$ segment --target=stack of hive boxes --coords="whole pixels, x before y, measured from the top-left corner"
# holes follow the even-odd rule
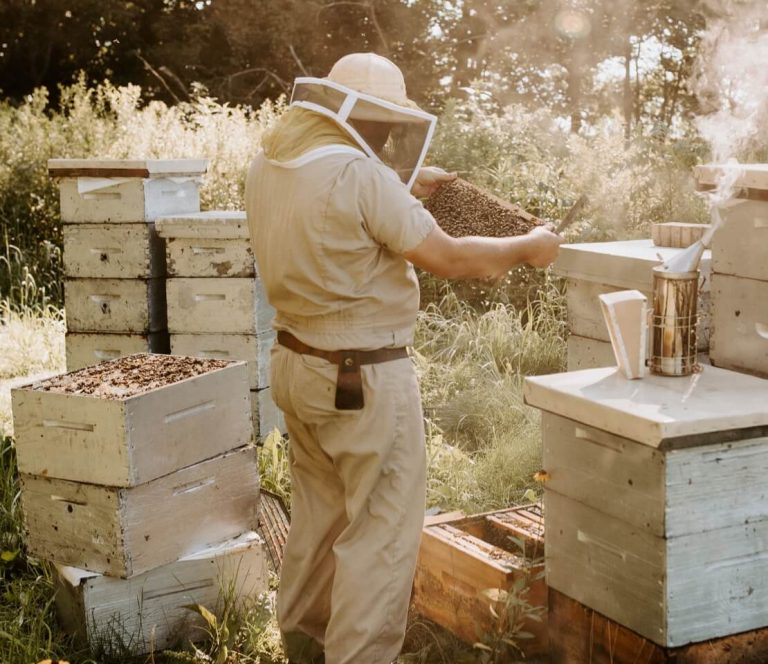
[[[768,163],[728,167],[741,171],[735,183],[737,196],[721,213],[723,224],[715,234],[712,244],[712,290],[713,324],[710,358],[714,365],[721,367],[768,377]],[[697,187],[703,191],[714,187],[723,173],[723,167],[701,166],[696,168]]]
[[[166,647],[182,636],[201,636],[188,631],[192,614],[182,607],[195,602],[213,609],[224,585],[237,596],[265,590],[265,555],[256,529],[259,489],[258,466],[252,435],[246,363],[140,354],[109,361],[12,391],[12,403],[27,541],[30,553],[58,564],[57,600],[63,624],[88,637],[92,645],[110,648],[125,646],[140,652]]]
[[[568,346],[568,370],[612,366],[616,364],[598,295],[623,290],[638,290],[646,296],[651,307],[653,285],[652,268],[668,260],[682,249],[655,246],[651,239],[563,245],[554,267],[556,274],[567,279],[567,306],[569,331]],[[710,308],[710,252],[706,251],[700,266],[701,272],[699,306],[698,347],[700,352],[706,353],[709,346]]]
[[[627,664],[638,661],[735,664],[768,662],[768,563],[765,552],[768,530],[765,476],[768,471],[768,381],[746,373],[768,374],[768,340],[766,334],[768,244],[763,236],[768,226],[768,165],[742,167],[739,193],[747,202],[732,204],[723,211],[725,223],[715,234],[712,247],[712,293],[711,363],[688,377],[649,376],[635,381],[625,380],[612,365],[526,379],[525,402],[544,411],[542,418],[546,527],[545,567],[549,593],[551,661],[555,664]],[[712,188],[719,177],[720,168],[702,167],[696,170],[699,189]]]
[[[156,219],[157,231],[166,243],[168,276],[167,287],[167,305],[171,352],[175,354],[211,358],[246,360],[248,364],[254,427],[258,435],[265,435],[275,428],[285,431],[283,420],[271,397],[269,382],[270,350],[276,336],[272,328],[274,311],[267,301],[251,248],[245,212],[206,211],[194,214],[171,215]]]
[[[161,214],[194,212],[199,210],[199,178],[206,171],[207,162],[202,160],[79,160],[58,159],[49,161],[49,173],[60,181],[61,218],[63,222],[65,289],[67,325],[66,353],[68,369],[73,370],[104,360],[139,352],[168,353],[169,347],[166,317],[164,247],[154,228],[154,219]]]

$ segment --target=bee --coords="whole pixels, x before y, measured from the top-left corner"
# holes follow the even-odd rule
[[[550,474],[546,471],[542,469],[533,474],[533,479],[535,482],[543,484],[550,480],[551,478]]]

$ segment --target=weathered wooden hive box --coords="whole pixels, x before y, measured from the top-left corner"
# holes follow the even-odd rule
[[[556,274],[567,279],[567,304],[569,329],[568,350],[568,369],[573,370],[616,365],[598,298],[601,294],[623,290],[638,290],[652,302],[652,269],[678,253],[680,249],[656,246],[649,239],[612,242],[563,245],[554,267]],[[707,250],[700,266],[701,276],[699,302],[698,347],[701,352],[708,350],[710,321],[709,274],[710,256]]]
[[[473,644],[494,633],[500,626],[492,611],[501,611],[498,603],[487,592],[502,591],[513,593],[528,588],[523,598],[535,607],[546,607],[546,587],[541,576],[544,532],[543,516],[540,505],[530,505],[470,516],[452,514],[435,518],[423,529],[412,599],[414,610],[454,633],[468,643]],[[541,654],[547,651],[546,614],[526,621],[524,629],[534,635],[530,640],[521,639],[519,644],[527,655]]]
[[[60,179],[61,218],[64,223],[93,223],[142,222],[151,221],[163,214],[194,212],[199,211],[199,177],[207,171],[207,160],[196,159],[148,160],[81,159],[53,159],[48,161],[49,175]]]
[[[155,231],[154,220],[159,214],[199,211],[199,177],[208,169],[206,160],[81,160],[55,159],[48,162],[50,175],[59,181],[64,247],[64,285],[67,321],[66,351],[68,369],[73,370],[111,358],[138,352],[166,353],[170,351],[167,330],[165,287],[166,268],[164,242]]]
[[[158,355],[140,355],[123,358],[14,390],[12,396],[28,549],[43,558],[113,576],[130,577],[256,527],[259,479],[255,448],[251,447],[252,431],[245,364]]]
[[[80,370],[11,391],[18,464],[21,473],[117,487],[136,486],[249,443],[252,437],[246,368],[244,362],[205,361],[194,358],[139,354]]]
[[[264,542],[257,533],[250,531],[234,539],[202,550],[179,560],[125,580],[101,575],[74,567],[56,566],[56,603],[60,622],[65,631],[75,634],[79,640],[98,645],[106,652],[123,652],[127,649],[136,654],[165,649],[183,642],[206,638],[206,624],[185,606],[199,604],[213,611],[224,598],[255,598],[267,590],[268,578]]]
[[[724,224],[715,233],[712,244],[712,273],[713,329],[710,353],[711,360],[716,366],[768,376],[768,164],[748,164],[736,166],[700,166],[696,168],[697,187],[703,191],[714,186],[724,174],[737,167],[740,172],[735,182],[735,198],[721,213]]]
[[[677,378],[650,376],[638,381],[626,381],[613,367],[528,378],[524,390],[526,403],[542,410],[544,468],[549,478],[545,486],[546,537],[546,576],[549,587],[661,646],[675,647],[768,626],[768,558],[764,552],[768,534],[768,508],[766,476],[768,469],[768,380],[704,365],[700,374]]]
[[[157,231],[166,242],[168,273],[168,321],[171,353],[203,357],[244,360],[248,362],[252,402],[253,419],[257,433],[263,435],[275,427],[285,430],[281,415],[272,402],[269,386],[270,351],[275,339],[272,323],[275,311],[268,303],[251,248],[245,212],[207,211],[194,214],[166,216],[157,220]]]

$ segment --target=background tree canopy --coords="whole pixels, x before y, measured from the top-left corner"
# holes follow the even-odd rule
[[[337,58],[350,51],[373,50],[390,57],[404,69],[411,95],[433,109],[440,109],[449,97],[492,90],[495,104],[518,102],[550,109],[568,119],[574,132],[617,110],[623,115],[628,136],[633,128],[668,133],[694,109],[694,99],[686,85],[707,12],[698,0],[363,0],[32,0],[0,0],[0,95],[18,102],[38,86],[47,88],[55,102],[60,84],[70,84],[82,70],[89,82],[138,83],[146,96],[172,103],[188,100],[195,83],[223,102],[260,106],[263,100],[288,92],[296,75],[324,76]]]

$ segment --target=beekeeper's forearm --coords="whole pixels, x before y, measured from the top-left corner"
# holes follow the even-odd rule
[[[531,259],[535,244],[529,236],[524,236],[505,238],[490,238],[473,236],[460,238],[452,238],[436,227],[425,240],[411,252],[404,254],[415,265],[434,274],[439,277],[457,279],[498,279],[514,267]]]

